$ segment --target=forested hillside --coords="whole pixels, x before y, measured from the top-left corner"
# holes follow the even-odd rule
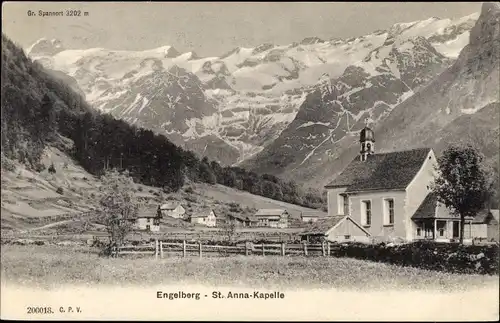
[[[182,187],[186,180],[210,183],[218,183],[274,199],[301,205],[318,208],[324,206],[324,199],[318,191],[306,191],[293,182],[287,182],[270,175],[258,175],[240,168],[222,167],[215,161],[210,162],[207,158],[201,160],[193,153],[176,146],[165,137],[115,119],[110,115],[97,112],[88,105],[83,98],[68,85],[47,71],[39,64],[30,60],[22,49],[2,34],[2,168],[7,168],[7,159],[19,160],[34,169],[41,169],[40,158],[45,146],[57,143],[60,135],[71,139],[74,144],[71,150],[67,152],[90,173],[99,175],[109,168],[127,169],[135,181],[148,185],[162,187],[167,191],[175,191]]]

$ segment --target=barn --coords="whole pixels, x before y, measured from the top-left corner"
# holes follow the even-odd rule
[[[370,242],[370,233],[348,216],[334,216],[332,217],[322,218],[312,223],[300,234],[303,240],[310,242],[316,242],[324,240],[334,242],[363,242],[367,243]]]
[[[492,241],[499,241],[499,212],[498,208],[493,210],[484,210],[478,213],[470,223],[470,236],[478,239]]]

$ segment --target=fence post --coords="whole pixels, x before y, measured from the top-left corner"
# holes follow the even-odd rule
[[[182,253],[183,257],[186,257],[186,240],[183,240],[183,251]]]
[[[330,256],[331,254],[331,248],[330,241],[327,241],[327,256]]]
[[[281,245],[281,255],[284,256],[285,256],[285,242],[282,242]]]
[[[199,241],[199,257],[202,258],[202,243],[203,242]]]
[[[265,256],[265,247],[263,242],[262,245],[262,255]]]
[[[249,248],[249,243],[247,242],[245,242],[245,255],[248,256],[249,254],[249,249],[248,246]]]
[[[326,256],[326,254],[325,241],[322,241],[322,255],[325,256]]]
[[[160,239],[159,243],[160,245],[159,244],[160,253],[160,257],[162,260],[164,256],[163,249],[163,243]]]
[[[158,259],[158,239],[155,239],[155,259]]]
[[[303,242],[303,248],[305,257],[306,256],[308,255],[307,248],[307,242]]]

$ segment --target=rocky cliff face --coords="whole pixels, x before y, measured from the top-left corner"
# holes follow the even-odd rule
[[[382,123],[390,112],[401,103],[406,100],[450,65],[451,60],[438,52],[423,36],[406,37],[401,33],[397,34],[394,30],[382,45],[370,51],[364,59],[348,67],[339,78],[331,79],[325,76],[306,97],[295,118],[276,140],[253,159],[246,163],[256,171],[271,172],[278,170],[285,173],[292,171],[297,173],[338,156],[338,146],[344,139],[356,137],[358,132],[364,125],[367,119],[377,124]]]

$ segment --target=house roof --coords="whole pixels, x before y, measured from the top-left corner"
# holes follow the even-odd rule
[[[139,210],[137,215],[134,217],[133,217],[134,219],[141,218],[154,218],[158,217],[156,210],[146,209],[142,210]]]
[[[318,218],[323,216],[323,215],[315,213],[303,213],[302,212],[301,217],[318,217]]]
[[[301,215],[303,217],[326,217],[327,215],[327,213],[319,211],[305,211],[307,212],[302,212]]]
[[[230,214],[227,216],[238,219],[242,221],[245,221],[255,222],[259,221],[253,216],[245,216],[237,214]]]
[[[494,209],[490,210],[490,211],[494,219],[498,222],[500,222],[500,210],[498,209]]]
[[[277,216],[275,215],[279,216],[286,212],[286,210],[282,209],[260,209],[256,212],[255,216],[270,216],[268,215]]]
[[[191,218],[203,218],[208,217],[211,212],[213,212],[215,217],[216,216],[217,216],[215,212],[212,210],[208,210],[210,211],[205,211],[205,212],[192,215],[191,214]]]
[[[412,217],[412,219],[432,219],[436,218],[440,219],[444,219],[457,218],[444,204],[438,202],[437,196],[431,192],[426,197]]]
[[[435,218],[436,214],[437,198],[435,194],[433,193],[429,193],[422,202],[416,212],[413,214],[412,219],[426,219]]]
[[[480,224],[484,223],[489,224],[498,224],[499,222],[499,210],[497,209],[493,209],[489,211],[488,210],[484,210],[480,211],[472,221],[472,223]]]
[[[341,187],[347,187],[346,192],[375,190],[384,189],[406,189],[421,168],[431,149],[429,148],[420,148],[417,149],[370,155],[366,161],[361,161],[358,156],[348,165],[346,169],[330,183],[324,187],[328,188]]]
[[[161,211],[162,210],[173,210],[179,206],[179,204],[175,203],[166,203],[160,206]]]
[[[429,193],[419,207],[412,217],[413,220],[420,219],[435,219],[433,218],[442,219],[457,218],[444,204],[438,203],[437,196],[433,193]],[[496,213],[496,223],[498,223],[498,210],[492,210],[489,212],[486,210],[482,210],[472,219],[472,223],[486,223],[491,221],[495,221],[495,217],[494,213]]]
[[[345,216],[332,216],[334,217],[330,217],[319,219],[315,222],[314,222],[307,226],[303,232],[302,231],[301,235],[322,234],[326,234],[326,232],[332,228],[342,220]]]
[[[195,215],[191,215],[191,218],[205,218],[209,216],[206,214],[197,214]]]
[[[346,216],[337,215],[337,216],[328,217],[319,219],[315,222],[309,225],[300,235],[327,235],[344,221],[349,221],[355,226],[361,230],[366,236],[370,236],[370,233],[350,217]]]

